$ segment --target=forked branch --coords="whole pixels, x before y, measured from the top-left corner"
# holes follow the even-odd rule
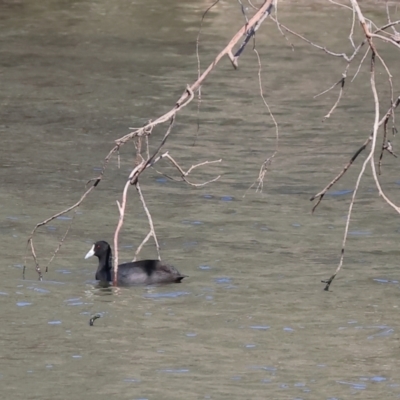
[[[116,268],[118,264],[118,233],[122,226],[126,204],[126,198],[129,185],[136,185],[142,172],[162,158],[167,156],[167,153],[161,156],[157,155],[165,143],[170,133],[176,114],[191,102],[194,98],[194,94],[201,86],[212,71],[224,56],[228,56],[236,68],[237,66],[237,60],[245,45],[269,14],[272,8],[273,0],[266,0],[250,20],[238,31],[227,45],[217,56],[214,60],[193,84],[189,85],[170,111],[139,128],[134,129],[129,133],[115,140],[115,145],[109,152],[104,161],[101,173],[97,178],[90,180],[91,186],[81,197],[78,202],[64,210],[41,222],[36,225],[28,239],[28,245],[35,263],[35,267],[40,279],[42,279],[42,274],[36,254],[33,242],[33,238],[38,228],[46,224],[56,218],[78,207],[92,190],[101,182],[107,165],[112,156],[117,153],[119,166],[119,151],[121,147],[133,139],[143,137],[147,139],[151,134],[155,127],[168,121],[171,121],[169,128],[157,150],[152,157],[147,157],[144,162],[143,156],[137,167],[130,173],[129,178],[125,185],[122,195],[122,199],[118,206],[120,215],[119,220],[114,237],[115,259]],[[243,36],[245,36],[244,44],[239,50],[233,57],[233,49]],[[199,186],[203,184],[193,184],[187,180],[187,176],[191,171],[185,172],[181,170],[182,178],[188,183],[194,186]],[[173,158],[168,156],[170,161],[174,163]],[[205,164],[201,163],[191,168]],[[62,242],[60,242],[59,246],[55,253],[57,252]],[[208,182],[214,182],[216,178]]]
[[[374,156],[379,128],[383,123],[384,127],[384,134],[380,160],[385,149],[392,151],[386,141],[386,126],[390,117],[394,115],[394,111],[400,101],[400,97],[393,103],[393,92],[392,77],[390,72],[381,56],[380,56],[374,43],[372,38],[378,38],[384,40],[382,36],[371,33],[359,6],[357,0],[351,0],[353,11],[357,16],[360,23],[364,31],[365,36],[372,53],[370,75],[370,83],[374,101],[374,122],[372,132],[367,140],[353,156],[342,172],[326,187],[319,193],[311,198],[311,201],[318,197],[319,199],[313,210],[314,211],[327,191],[333,184],[339,180],[361,152],[371,143],[371,148],[363,164],[358,176],[352,196],[348,212],[342,246],[340,260],[335,272],[329,279],[321,281],[326,284],[324,290],[328,291],[332,282],[342,268],[346,244],[352,211],[359,186],[367,165],[370,163],[375,183],[380,195],[396,212],[400,214],[400,208],[391,201],[382,190],[376,169]],[[379,102],[380,104],[375,80],[376,68],[375,61],[377,57],[386,71],[389,82],[391,94],[391,107],[384,117],[380,121]]]

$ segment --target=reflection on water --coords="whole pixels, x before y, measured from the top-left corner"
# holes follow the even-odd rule
[[[379,198],[371,180],[364,179],[351,225],[344,269],[329,294],[322,291],[319,281],[329,276],[337,264],[347,208],[360,163],[356,163],[326,197],[314,216],[308,199],[333,178],[368,134],[372,120],[367,66],[360,74],[331,119],[320,122],[336,99],[336,92],[316,99],[312,97],[340,78],[343,65],[294,40],[294,52],[270,21],[258,32],[257,45],[263,60],[263,87],[281,130],[280,149],[267,178],[263,194],[245,193],[258,174],[260,165],[275,149],[275,130],[258,96],[257,63],[249,46],[236,72],[227,60],[212,74],[203,88],[197,133],[197,105],[184,108],[166,148],[187,168],[198,162],[222,158],[224,162],[195,173],[196,182],[222,175],[220,181],[196,190],[147,170],[141,185],[155,222],[163,258],[190,275],[180,286],[97,288],[94,267],[83,262],[88,244],[100,239],[111,240],[118,216],[116,205],[132,162],[133,147],[121,148],[121,170],[112,159],[103,182],[79,209],[69,236],[42,282],[38,282],[32,264],[22,281],[22,260],[28,235],[37,222],[75,203],[118,136],[167,111],[197,74],[195,42],[201,14],[210,2],[79,1],[0,2],[0,87],[1,95],[0,146],[2,273],[2,325],[0,337],[0,378],[3,398],[80,399],[84,398],[145,399],[233,398],[340,399],[362,394],[367,398],[399,397],[400,383],[396,367],[398,291],[397,244],[400,225]],[[302,7],[281,5],[280,21],[336,49],[348,35],[349,14],[314,5],[304,14]],[[236,2],[224,2],[206,18],[200,48],[203,67],[213,59],[244,20]],[[121,241],[121,260],[128,260],[147,232],[147,219],[132,191]],[[39,232],[36,239],[38,256],[44,266],[71,222],[70,215],[57,218]],[[397,160],[386,158],[382,183],[392,198],[398,198]],[[142,258],[155,257],[153,246],[145,246]],[[165,165],[158,166],[167,174],[175,177],[177,173]],[[91,328],[88,319],[97,314],[101,316]],[[164,132],[155,131],[153,147]],[[392,52],[384,56],[392,63]]]

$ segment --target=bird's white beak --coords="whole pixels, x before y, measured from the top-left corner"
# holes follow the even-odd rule
[[[87,254],[86,253],[85,259],[87,259],[95,254],[94,248],[95,246],[94,244],[92,247]]]

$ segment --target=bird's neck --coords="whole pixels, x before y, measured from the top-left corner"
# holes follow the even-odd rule
[[[112,259],[112,252],[110,247],[107,252],[100,257],[99,258],[99,263],[98,268],[96,272],[96,280],[109,282],[112,280],[111,276],[112,264],[113,266]]]

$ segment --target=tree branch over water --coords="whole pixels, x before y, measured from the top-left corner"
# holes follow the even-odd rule
[[[142,159],[129,175],[123,190],[121,202],[117,202],[120,216],[114,235],[114,269],[118,269],[118,236],[123,225],[129,186],[136,186],[140,198],[149,221],[150,231],[136,252],[136,256],[142,246],[150,237],[154,237],[159,257],[160,257],[153,221],[146,205],[139,183],[140,176],[146,169],[155,165],[160,159],[167,158],[177,169],[185,182],[194,186],[198,186],[213,182],[220,177],[217,177],[208,182],[194,184],[188,181],[187,177],[194,168],[212,163],[219,162],[220,160],[202,162],[191,167],[186,173],[168,153],[159,155],[171,132],[176,115],[193,100],[195,92],[199,91],[202,85],[224,56],[228,56],[234,67],[238,68],[238,60],[248,42],[271,12],[273,0],[266,0],[264,3],[237,33],[233,37],[225,48],[218,54],[214,60],[195,82],[188,86],[171,110],[139,128],[134,129],[129,133],[115,140],[115,145],[105,158],[102,169],[98,177],[90,180],[87,184],[89,187],[75,204],[37,224],[28,239],[28,245],[35,263],[35,267],[41,281],[42,273],[36,254],[34,243],[34,237],[38,229],[53,220],[79,207],[90,193],[97,187],[102,180],[107,166],[112,156],[119,153],[120,148],[134,139],[141,141],[142,137],[148,139],[151,135],[154,128],[165,123],[170,122],[168,129],[157,149],[151,157],[144,158],[138,150],[138,158]],[[238,51],[233,55],[233,49],[244,35],[244,40]],[[69,230],[69,228],[60,242],[54,254],[58,252]],[[115,271],[114,277],[118,276]]]
[[[361,181],[370,166],[376,189],[384,201],[399,214],[400,208],[386,194],[382,188],[379,179],[386,154],[397,157],[393,146],[388,137],[388,124],[392,123],[393,136],[397,131],[395,124],[395,113],[400,103],[400,94],[395,92],[394,78],[388,64],[382,54],[382,45],[389,46],[394,51],[400,51],[400,34],[396,29],[400,24],[400,20],[392,21],[389,2],[385,3],[386,24],[380,26],[371,19],[367,19],[357,0],[349,0],[348,4],[342,4],[333,0],[325,0],[334,11],[339,7],[350,14],[351,19],[348,32],[348,38],[351,47],[349,52],[334,51],[322,43],[317,43],[281,22],[276,12],[271,18],[284,39],[289,42],[291,51],[296,48],[287,38],[293,36],[329,57],[342,60],[344,66],[329,84],[320,89],[314,98],[321,98],[329,93],[336,93],[333,102],[329,104],[321,117],[324,122],[334,118],[346,98],[348,87],[357,79],[361,79],[359,73],[369,60],[369,85],[374,107],[372,124],[346,164],[338,167],[338,172],[320,191],[311,197],[310,201],[315,201],[312,211],[313,214],[321,204],[329,190],[343,177],[350,168],[354,168],[361,154],[365,152],[366,156],[357,177],[347,214],[339,262],[335,272],[329,279],[323,281],[327,291],[343,265],[346,245],[352,213]],[[134,186],[148,221],[149,229],[147,234],[136,250],[135,260],[147,241],[153,238],[159,260],[161,256],[152,216],[146,202],[145,187],[142,174],[149,168],[156,168],[159,161],[164,160],[174,167],[178,174],[178,178],[171,177],[161,171],[155,170],[170,179],[182,181],[187,184],[196,187],[214,182],[219,179],[219,175],[203,182],[194,182],[190,175],[195,168],[204,168],[222,160],[198,160],[189,169],[183,168],[179,159],[163,148],[173,132],[175,122],[181,110],[197,99],[197,113],[200,114],[201,90],[210,74],[224,57],[228,57],[235,70],[239,65],[239,59],[252,42],[258,65],[257,71],[260,97],[275,126],[276,136],[275,147],[270,155],[265,158],[259,170],[259,175],[250,188],[256,187],[256,192],[262,191],[266,175],[278,151],[279,137],[278,123],[273,114],[264,94],[265,90],[261,77],[263,58],[256,47],[256,32],[272,11],[273,0],[266,0],[259,9],[248,0],[246,1],[254,10],[252,18],[248,14],[248,9],[245,0],[238,0],[244,19],[244,24],[202,73],[199,52],[200,35],[203,22],[210,10],[219,4],[216,0],[201,17],[201,25],[196,42],[197,68],[197,79],[187,87],[168,112],[149,121],[142,127],[132,129],[126,134],[115,140],[114,145],[105,158],[100,175],[89,181],[86,190],[75,204],[37,224],[28,239],[28,243],[40,280],[42,275],[33,241],[37,230],[51,221],[79,207],[93,190],[100,184],[111,159],[115,156],[119,157],[120,148],[131,142],[136,146],[136,157],[135,164],[128,175],[120,197],[117,201],[119,217],[114,234],[114,266],[118,269],[118,250],[119,234],[123,226],[130,187]],[[149,142],[153,137],[153,129],[165,125],[165,134],[153,153],[149,149]],[[388,95],[383,99],[382,90],[378,92],[376,79],[378,74],[383,74]],[[68,235],[69,227],[54,253],[53,259]],[[360,27],[363,36],[362,40],[356,40],[356,34]],[[385,114],[381,117],[380,108],[381,103]],[[353,67],[355,71],[350,81],[349,76]],[[375,155],[379,150],[379,159],[375,160]],[[376,2],[375,8],[382,3]],[[364,103],[365,99],[358,100]]]
[[[356,182],[350,204],[347,216],[339,264],[334,273],[329,279],[321,281],[325,284],[325,290],[328,291],[332,282],[341,269],[343,264],[346,244],[350,223],[353,208],[361,180],[368,164],[370,164],[374,180],[380,196],[400,215],[400,207],[394,204],[387,196],[382,189],[377,175],[374,156],[379,128],[383,125],[384,127],[382,150],[379,162],[380,167],[384,149],[388,150],[394,156],[390,142],[386,142],[386,127],[390,118],[394,119],[394,113],[400,102],[400,95],[395,102],[393,96],[393,88],[392,75],[384,60],[378,51],[374,38],[385,41],[399,48],[400,47],[393,38],[386,38],[375,33],[384,31],[391,26],[393,27],[396,23],[391,24],[389,9],[386,7],[388,18],[388,24],[371,32],[370,27],[374,23],[366,20],[357,1],[351,0],[353,14],[356,15],[366,38],[355,50],[352,57],[344,57],[348,63],[345,71],[339,97],[332,110],[328,114],[327,118],[338,105],[341,97],[344,84],[344,79],[349,65],[354,58],[355,53],[359,50],[364,43],[368,43],[371,52],[370,75],[370,84],[374,102],[374,120],[372,132],[360,148],[358,149],[349,162],[344,168],[322,191],[310,198],[311,202],[318,198],[317,204],[313,207],[313,212],[320,203],[326,193],[344,174],[349,169],[360,153],[370,145],[369,153],[363,163]],[[378,59],[386,72],[390,91],[390,102],[391,106],[382,119],[380,119],[380,101],[376,86],[376,59]],[[353,35],[354,29],[354,23],[351,28],[351,32],[349,37],[354,47]],[[336,56],[336,54],[329,52],[327,53]]]

